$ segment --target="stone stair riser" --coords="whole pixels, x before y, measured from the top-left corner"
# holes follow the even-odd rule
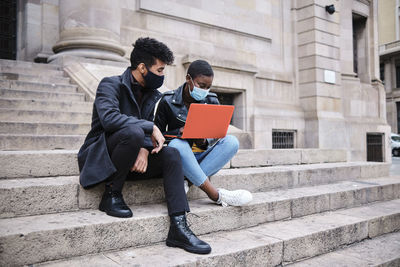
[[[7,80],[23,81],[32,82],[50,83],[67,84],[72,84],[69,82],[71,82],[70,78],[62,76],[63,75],[57,76],[51,76],[43,74],[44,75],[31,75],[18,73],[14,73],[10,72],[11,73],[0,73],[0,79]]]
[[[0,177],[5,178],[37,177],[62,176],[76,175],[79,174],[77,159],[77,151],[72,152],[64,151],[55,151],[51,153],[29,153],[25,151],[18,153],[6,153],[0,154],[0,166],[3,166],[0,170]]]
[[[53,230],[32,231],[22,234],[3,235],[0,240],[3,250],[0,265],[19,264],[27,264],[100,252],[131,247],[148,245],[165,240],[168,229],[168,215],[163,215],[142,217],[140,216],[127,219],[108,218],[103,220],[101,215],[90,212],[80,214],[81,223],[65,228],[55,226]],[[384,214],[364,216],[346,214],[346,210],[317,217],[306,217],[295,220],[267,224],[248,230],[256,234],[277,238],[283,241],[282,262],[291,262],[319,255],[349,244],[363,240],[372,236],[376,236],[400,230],[400,226],[397,222],[400,218],[400,212],[398,208]],[[193,211],[200,217],[192,216],[191,228],[199,235],[224,230],[232,230],[257,224],[258,217],[262,217],[268,214],[267,208],[263,214],[257,213],[257,217],[251,217],[254,213],[249,211],[247,207],[237,208],[218,208]],[[295,233],[288,235],[288,230],[299,224],[310,224],[313,221],[312,229],[299,234]],[[56,217],[61,215],[55,215],[54,224],[58,221]],[[389,205],[397,205],[400,203],[396,202]],[[3,224],[9,222],[4,218]],[[82,224],[83,220],[88,223]]]
[[[9,67],[15,69],[24,69],[22,70],[29,69],[33,69],[45,71],[50,70],[60,70],[61,68],[60,66],[51,64],[46,64],[30,62],[25,61],[11,60],[1,59],[0,63],[0,67]]]
[[[5,73],[24,74],[38,76],[45,76],[62,77],[66,77],[63,71],[59,70],[52,70],[54,69],[47,70],[31,68],[14,68],[6,66],[0,66],[0,72]]]
[[[85,97],[84,94],[78,93],[70,93],[52,92],[30,91],[22,90],[4,89],[0,89],[0,97],[5,98],[13,99],[17,98],[21,99],[38,100],[47,100],[70,101],[74,101],[78,102],[81,101],[85,101]]]
[[[45,83],[36,83],[23,81],[1,80],[0,81],[0,88],[5,89],[23,90],[38,91],[55,92],[76,93],[77,91],[77,86],[75,85],[67,84]]]
[[[90,124],[71,124],[63,123],[65,124],[59,123],[35,123],[13,122],[0,122],[0,134],[18,134],[51,135],[85,135],[89,132],[90,128]]]
[[[29,215],[37,215],[49,213],[69,211],[78,209],[97,209],[102,194],[104,189],[104,185],[97,186],[96,189],[85,190],[79,184],[79,177],[62,177],[58,178],[51,178],[16,180],[4,181],[0,183],[0,198],[3,204],[0,210],[0,217],[22,216]],[[389,184],[369,186],[357,189],[349,189],[296,197],[291,202],[289,206],[291,206],[290,217],[298,217],[321,212],[362,205],[371,202],[388,200],[400,198],[400,183]],[[148,181],[143,181],[127,182],[123,192],[126,202],[130,205],[156,203],[164,200],[163,188],[161,187],[162,179],[152,181],[160,186],[154,186]],[[271,210],[275,210],[280,201],[269,203]],[[198,197],[192,194],[187,197],[191,200],[198,199]],[[41,205],[43,199],[48,199],[46,206]],[[198,196],[205,197],[204,193]],[[20,186],[9,186],[14,184]],[[284,213],[288,213],[287,209]],[[362,186],[362,183],[357,184]],[[42,192],[37,195],[37,192]]]
[[[271,149],[269,150],[241,150],[237,152],[240,157],[234,158],[231,163],[232,167],[248,167],[269,166],[274,165],[303,164],[320,163],[343,162],[347,162],[347,155],[345,150],[325,149]],[[283,150],[286,153],[282,153]]]
[[[61,123],[63,122],[68,123],[72,122],[77,123],[84,123],[86,124],[91,122],[91,113],[70,112],[66,112],[40,111],[18,110],[6,109],[2,109],[0,112],[0,120],[4,121],[8,121],[27,122],[25,121],[34,122],[48,122]]]
[[[83,143],[86,135],[75,135],[71,136],[67,135],[46,136],[42,135],[0,135],[0,150],[40,150],[63,149],[79,149]]]
[[[0,106],[3,108],[14,109],[31,110],[54,111],[77,112],[81,112],[88,113],[92,112],[93,107],[93,103],[83,102],[65,102],[48,100],[48,101],[37,100],[17,99],[12,99],[0,98]]]

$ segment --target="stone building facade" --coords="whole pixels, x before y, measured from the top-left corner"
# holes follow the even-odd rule
[[[17,59],[63,64],[66,71],[80,87],[92,98],[98,81],[104,76],[117,73],[127,66],[132,43],[139,37],[150,36],[166,43],[173,51],[176,57],[175,64],[167,68],[165,90],[176,88],[184,82],[185,72],[190,62],[199,58],[207,60],[216,71],[212,90],[219,94],[223,103],[232,104],[236,106],[232,124],[240,131],[248,135],[251,148],[293,147],[298,148],[343,148],[347,150],[349,160],[366,160],[373,147],[380,155],[378,160],[391,161],[389,145],[390,128],[386,120],[386,97],[384,88],[379,78],[377,0],[225,0],[221,1],[203,0],[195,1],[183,0],[18,0]],[[335,11],[332,15],[325,8],[333,4]]]
[[[392,129],[392,132],[396,133],[400,133],[400,10],[400,1],[398,0],[379,1],[378,11],[379,41],[380,71],[381,73],[381,79],[384,83],[387,100],[387,120]]]

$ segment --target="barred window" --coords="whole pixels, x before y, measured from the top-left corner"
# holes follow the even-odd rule
[[[286,130],[273,130],[272,133],[272,148],[275,149],[287,149],[294,148],[295,146],[295,131],[293,130],[288,131]]]

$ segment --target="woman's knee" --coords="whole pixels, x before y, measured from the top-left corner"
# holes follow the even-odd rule
[[[237,138],[235,136],[231,135],[226,135],[222,140],[225,145],[233,151],[237,152],[237,151],[239,148],[239,142]]]
[[[182,151],[189,149],[191,150],[189,143],[185,140],[182,140],[177,138],[172,140],[171,140],[168,145],[168,147],[174,148],[181,152]]]

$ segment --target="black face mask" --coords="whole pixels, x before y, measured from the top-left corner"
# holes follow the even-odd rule
[[[150,90],[154,90],[162,86],[164,79],[164,75],[160,76],[155,74],[148,69],[146,65],[146,68],[148,71],[146,75],[143,75],[143,77],[145,81],[145,88]]]

